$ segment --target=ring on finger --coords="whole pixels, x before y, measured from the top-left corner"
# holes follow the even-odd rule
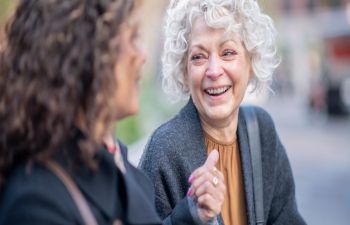
[[[214,176],[212,180],[212,182],[214,185],[215,186],[218,184],[219,180],[217,176]]]

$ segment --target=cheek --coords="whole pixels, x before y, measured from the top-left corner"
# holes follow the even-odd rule
[[[240,83],[238,84],[243,85],[247,84],[251,76],[250,67],[247,65],[241,65],[237,63],[237,64],[232,65],[231,70],[232,71],[231,76],[232,80],[236,83]]]
[[[202,68],[197,66],[189,66],[187,70],[187,74],[185,76],[185,82],[188,84],[189,88],[194,87],[199,88],[203,80],[204,76],[204,72]]]

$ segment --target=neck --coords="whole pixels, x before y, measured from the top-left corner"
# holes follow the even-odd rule
[[[230,143],[236,139],[236,135],[238,123],[238,111],[228,118],[221,120],[211,120],[204,117],[200,116],[200,120],[203,130],[212,137],[217,140],[224,143]]]
[[[106,135],[103,140],[105,145],[108,146],[114,146],[115,144],[115,142],[112,134],[111,133],[107,135]]]

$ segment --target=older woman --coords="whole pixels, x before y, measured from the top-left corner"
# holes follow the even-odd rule
[[[146,59],[138,44],[138,20],[135,13],[136,1],[128,0],[20,0],[12,21],[7,25],[6,44],[0,55],[0,195],[0,225],[28,224],[26,225],[69,224],[161,224],[154,206],[154,196],[152,184],[143,174],[129,164],[126,158],[126,147],[110,139],[111,125],[115,121],[136,113],[138,109],[138,82],[140,78],[140,69]],[[117,155],[117,167],[113,156],[106,147]]]
[[[255,224],[255,214],[253,193],[252,174],[247,127],[240,106],[248,85],[252,83],[257,91],[266,85],[278,64],[275,45],[275,30],[271,18],[263,13],[255,0],[181,0],[170,3],[166,25],[163,64],[164,81],[162,86],[170,94],[180,96],[191,96],[188,104],[173,118],[157,129],[150,138],[139,166],[153,179],[156,191],[156,206],[161,217],[165,218],[180,208],[186,209],[186,199],[191,198],[196,206],[199,216],[203,204],[197,201],[202,198],[209,199],[212,204],[204,205],[206,209],[216,213],[215,208],[209,207],[221,201],[214,194],[220,191],[217,187],[219,176],[207,174],[205,180],[202,176],[203,172],[197,169],[204,163],[208,154],[215,148],[219,151],[219,159],[216,165],[223,175],[226,188],[221,213],[216,220],[219,224],[234,225]],[[286,224],[300,225],[305,223],[297,210],[294,183],[291,168],[284,148],[275,129],[272,119],[263,109],[255,107],[255,110],[260,131],[260,142],[262,158],[263,200],[263,212],[266,219],[261,224]],[[189,183],[182,181],[190,176]],[[174,217],[173,224],[177,224]]]

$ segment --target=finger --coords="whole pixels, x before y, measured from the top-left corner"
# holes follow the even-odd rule
[[[206,182],[209,181],[211,182],[212,178],[213,180],[213,175],[207,170],[203,172],[202,171],[201,175],[196,177],[193,181],[191,185],[191,188],[193,189],[194,193],[198,188],[199,187]]]
[[[216,177],[218,182],[224,183],[224,178],[223,174],[219,171],[214,172],[209,170],[207,170],[209,169],[204,167],[197,170],[199,171],[196,175],[195,174],[196,178],[192,180],[191,186],[195,189],[196,189],[204,183],[208,181],[211,182],[213,182],[214,177]]]
[[[215,149],[211,151],[207,158],[206,163],[205,161],[204,165],[211,169],[212,168],[214,168],[216,164],[217,163],[219,158],[219,154],[217,150]]]
[[[217,215],[221,210],[221,204],[220,204],[216,201],[215,200],[210,194],[206,194],[197,198],[197,201],[198,207],[212,211],[214,215]]]
[[[224,176],[222,172],[218,170],[214,171],[216,172],[213,172],[213,176],[219,177],[218,178],[219,180],[223,182],[225,181]]]
[[[209,169],[216,173],[217,171],[216,167],[215,166],[218,161],[219,157],[219,155],[218,151],[214,149],[209,155],[206,161],[203,165],[195,170],[190,176],[188,180],[189,183],[192,183],[194,179],[198,178],[199,177]],[[219,178],[223,179],[223,176],[219,177]]]
[[[218,186],[214,186],[212,182],[209,182],[207,181],[196,189],[195,190],[193,194],[198,198],[199,197],[206,194],[209,194],[220,204],[224,201],[224,197],[226,189],[226,188],[223,182],[220,182],[216,185]]]
[[[214,212],[210,210],[202,208],[198,208],[198,214],[202,221],[203,221],[207,222],[216,216]]]

